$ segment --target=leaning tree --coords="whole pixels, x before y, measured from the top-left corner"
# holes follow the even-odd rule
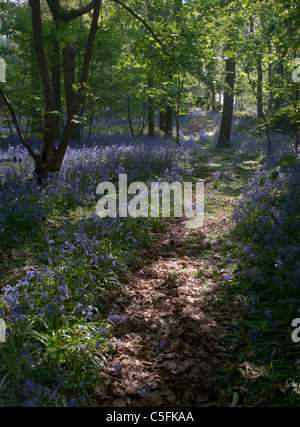
[[[58,146],[55,145],[57,136],[57,122],[60,118],[55,104],[55,91],[49,70],[43,38],[42,17],[41,4],[40,0],[29,0],[29,6],[31,10],[32,20],[33,44],[43,90],[44,106],[45,111],[44,118],[44,128],[42,148],[40,152],[36,154],[29,141],[23,134],[17,120],[13,107],[1,87],[0,92],[4,102],[9,109],[19,137],[22,143],[26,148],[33,159],[35,163],[35,174],[40,178],[46,177],[50,173],[54,173],[60,170],[72,133],[74,119],[78,114],[79,110],[84,98],[85,89],[89,74],[90,63],[92,58],[93,47],[98,27],[98,21],[102,4],[102,0],[93,0],[84,6],[76,9],[67,9],[61,0],[46,0],[48,6],[56,22],[68,22],[89,12],[93,12],[89,30],[89,34],[86,43],[85,53],[79,80],[77,86],[78,89],[72,98],[72,102],[67,111],[67,117],[62,130]],[[67,66],[64,66],[64,72],[67,76],[68,71]]]

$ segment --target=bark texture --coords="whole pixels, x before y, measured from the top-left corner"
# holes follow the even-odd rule
[[[218,140],[217,144],[217,148],[221,148],[230,147],[230,142],[231,128],[233,113],[234,90],[235,72],[235,68],[236,64],[234,59],[230,58],[226,58],[226,72],[225,81],[226,87],[224,93],[224,99],[222,115],[220,131]]]

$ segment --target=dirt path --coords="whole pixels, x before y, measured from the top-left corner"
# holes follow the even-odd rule
[[[221,239],[225,216],[214,220],[207,220],[202,228],[192,231],[185,228],[181,221],[171,224],[154,249],[144,250],[145,267],[135,273],[132,280],[121,289],[116,289],[110,293],[110,307],[116,314],[127,317],[126,321],[117,325],[114,329],[115,352],[110,358],[106,372],[110,376],[101,387],[97,387],[95,393],[96,405],[117,407],[128,406],[185,406],[229,406],[232,398],[226,391],[226,379],[221,370],[231,365],[229,357],[236,349],[238,343],[230,343],[226,338],[231,324],[240,314],[238,308],[220,305],[216,290],[225,283],[223,279],[227,272],[224,266],[224,250]]]

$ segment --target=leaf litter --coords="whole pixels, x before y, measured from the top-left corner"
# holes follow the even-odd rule
[[[94,393],[96,405],[108,407],[131,406],[179,406],[183,407],[202,406],[230,406],[233,397],[227,390],[226,380],[215,374],[225,368],[243,371],[243,367],[234,367],[231,357],[239,346],[238,342],[227,343],[226,339],[231,323],[241,315],[238,307],[220,305],[215,290],[224,285],[223,277],[226,272],[220,262],[224,257],[222,245],[216,237],[216,227],[221,227],[222,218],[219,222],[215,220],[208,220],[204,227],[197,230],[187,230],[180,220],[174,221],[168,228],[154,248],[148,248],[143,254],[145,265],[138,271],[134,273],[132,279],[122,287],[114,289],[108,294],[110,309],[127,318],[125,322],[116,325],[113,330],[113,352],[108,361],[103,380],[96,387]]]

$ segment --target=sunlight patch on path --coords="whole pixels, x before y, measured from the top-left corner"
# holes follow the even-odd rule
[[[116,378],[106,380],[104,387],[98,387],[94,393],[102,406],[140,406],[165,405],[228,406],[228,402],[224,402],[225,392],[215,377],[215,371],[226,365],[227,352],[231,352],[235,349],[224,343],[228,328],[223,321],[224,317],[238,316],[238,312],[232,314],[230,307],[223,307],[221,312],[215,308],[213,289],[222,285],[225,272],[219,265],[221,256],[217,253],[218,243],[212,253],[206,252],[204,247],[201,254],[188,244],[191,234],[179,222],[170,226],[162,241],[158,243],[155,250],[145,250],[144,257],[147,263],[122,290],[113,291],[110,296],[110,303],[113,310],[127,317],[127,321],[115,328],[115,352],[108,365],[106,373]],[[206,233],[218,224],[212,220],[204,229],[193,231],[200,239],[205,240]],[[151,392],[141,393],[145,385]],[[120,366],[119,372],[115,372],[115,365]]]

